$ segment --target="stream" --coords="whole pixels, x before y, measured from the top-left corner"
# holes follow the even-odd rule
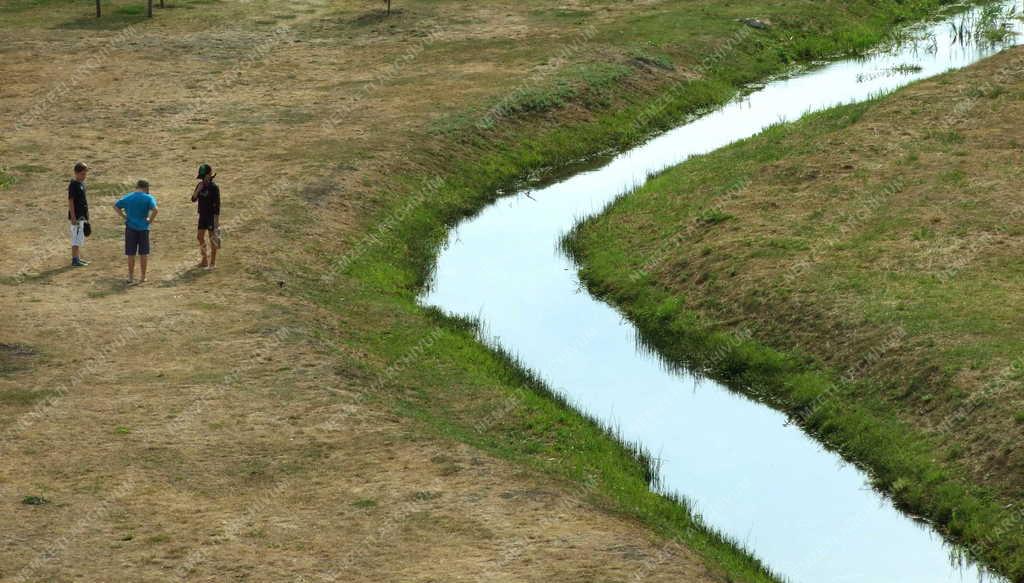
[[[681,493],[709,526],[731,537],[786,580],[798,583],[1005,581],[966,561],[931,528],[898,511],[888,498],[872,488],[866,474],[811,438],[779,412],[710,381],[674,369],[641,347],[635,327],[612,307],[588,295],[577,277],[577,266],[558,249],[558,241],[580,219],[598,212],[617,197],[644,183],[648,175],[756,134],[774,123],[797,120],[807,112],[863,100],[937,74],[970,65],[1020,41],[1016,33],[1000,43],[966,41],[953,32],[962,22],[976,22],[981,12],[977,10],[915,27],[905,42],[858,59],[841,60],[768,83],[710,113],[678,127],[614,157],[600,168],[584,171],[550,185],[504,196],[452,230],[421,302],[453,314],[478,318],[486,325],[487,341],[506,348],[582,411],[617,429],[624,440],[640,443],[661,460],[660,490]],[[1002,3],[1020,13],[1020,0]],[[1011,25],[1019,34],[1022,23],[1015,17]]]

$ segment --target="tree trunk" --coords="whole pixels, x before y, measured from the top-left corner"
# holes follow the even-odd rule
[[[153,14],[153,0],[147,0],[147,17],[152,18]]]
[[[387,0],[387,8],[386,12],[389,16],[390,15],[391,9],[391,0]]]
[[[101,0],[96,0],[96,17],[99,18],[101,17]]]

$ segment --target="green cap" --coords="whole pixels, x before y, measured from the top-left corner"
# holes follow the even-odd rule
[[[209,165],[204,163],[199,166],[198,172],[197,179],[201,179],[212,173],[212,167]]]

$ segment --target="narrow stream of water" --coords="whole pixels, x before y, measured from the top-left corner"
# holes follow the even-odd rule
[[[638,348],[636,329],[612,308],[582,292],[575,265],[558,250],[558,240],[578,219],[599,211],[614,198],[643,183],[649,174],[755,134],[775,122],[796,120],[806,112],[862,100],[926,77],[974,63],[1018,41],[1017,34],[1001,44],[958,42],[951,25],[978,18],[978,11],[919,28],[912,41],[864,59],[844,60],[774,83],[620,155],[598,170],[584,172],[545,188],[504,197],[453,230],[439,258],[431,286],[420,301],[453,313],[481,318],[496,342],[510,351],[584,411],[621,430],[624,439],[638,442],[663,459],[662,487],[686,496],[709,525],[736,539],[781,576],[798,583],[1002,581],[974,566],[958,564],[954,553],[934,531],[899,512],[888,499],[871,488],[864,474],[787,422],[786,416],[712,382],[673,372],[654,356]],[[1020,13],[1020,0],[1003,2]]]

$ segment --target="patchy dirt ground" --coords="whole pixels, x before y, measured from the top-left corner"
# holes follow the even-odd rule
[[[116,3],[99,24],[82,15],[83,3],[53,2],[33,12],[7,5],[0,28],[0,154],[9,184],[1,190],[0,339],[6,343],[0,373],[0,581],[328,580],[365,581],[403,580],[592,581],[645,579],[671,581],[713,580],[701,561],[632,522],[590,505],[585,492],[421,430],[358,397],[315,331],[326,316],[265,285],[265,257],[302,244],[266,229],[266,214],[289,180],[307,180],[312,172],[352,197],[329,201],[320,214],[332,233],[350,228],[360,210],[359,194],[383,168],[399,166],[405,131],[463,104],[493,94],[547,59],[538,57],[557,47],[558,23],[530,17],[531,7],[484,6],[470,11],[457,3],[414,3],[386,21],[364,6],[322,2],[207,4],[176,2],[150,23],[132,19],[128,2]],[[148,177],[160,202],[149,283],[127,288],[118,223],[110,205],[136,178]],[[216,272],[195,269],[195,211],[187,199],[199,161],[214,163],[224,194],[226,243]],[[89,195],[94,233],[83,249],[89,268],[69,268],[63,207],[69,168],[77,158],[90,162]],[[483,49],[470,55],[455,41],[476,40]],[[325,169],[322,152],[347,152]],[[395,27],[419,29],[423,34],[385,34]]]

